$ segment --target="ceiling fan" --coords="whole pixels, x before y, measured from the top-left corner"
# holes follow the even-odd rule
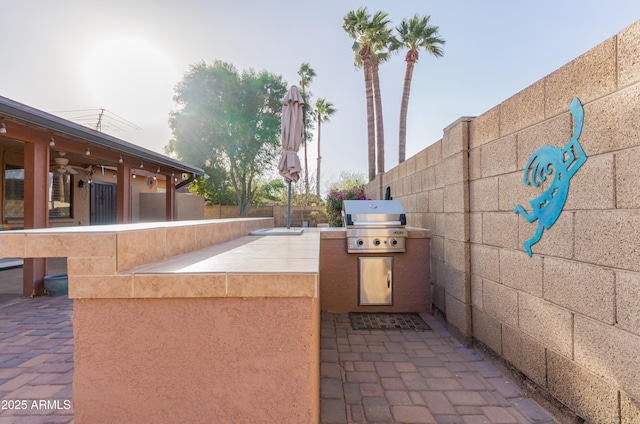
[[[66,152],[58,151],[59,157],[54,158],[55,165],[51,166],[50,170],[53,172],[63,173],[67,173],[73,175],[79,174],[75,168],[83,169],[82,168],[68,165],[69,159],[65,157]]]

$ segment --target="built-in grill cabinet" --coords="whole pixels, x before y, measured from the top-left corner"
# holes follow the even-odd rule
[[[343,221],[346,228],[347,248],[347,253],[368,254],[402,253],[406,252],[406,216],[400,203],[393,200],[344,200],[343,205]],[[393,257],[368,255],[358,257],[358,286],[359,294],[358,305],[393,305]]]
[[[393,305],[393,257],[386,257],[368,256],[358,258],[359,272],[359,305]]]

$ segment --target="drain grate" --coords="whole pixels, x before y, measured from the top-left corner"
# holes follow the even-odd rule
[[[426,323],[417,313],[349,313],[350,322],[353,330],[366,330],[381,329],[386,330],[390,329],[424,331],[431,330]]]

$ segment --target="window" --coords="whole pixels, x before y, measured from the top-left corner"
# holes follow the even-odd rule
[[[22,219],[24,216],[24,167],[6,164],[5,170],[4,215],[6,219]],[[49,214],[49,218],[71,218],[71,177],[69,174],[54,172],[50,172],[48,176],[48,197],[47,202]]]
[[[48,201],[49,218],[71,218],[71,176],[65,173],[49,172],[49,178]]]
[[[24,171],[23,167],[6,164],[5,167],[5,186],[4,209],[4,214],[5,218],[24,218]]]

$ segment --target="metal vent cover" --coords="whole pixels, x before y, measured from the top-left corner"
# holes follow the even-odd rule
[[[378,329],[385,330],[412,330],[420,332],[430,330],[428,324],[422,319],[418,313],[391,313],[387,312],[367,313],[357,313],[353,312],[348,314],[353,330],[374,330]]]

